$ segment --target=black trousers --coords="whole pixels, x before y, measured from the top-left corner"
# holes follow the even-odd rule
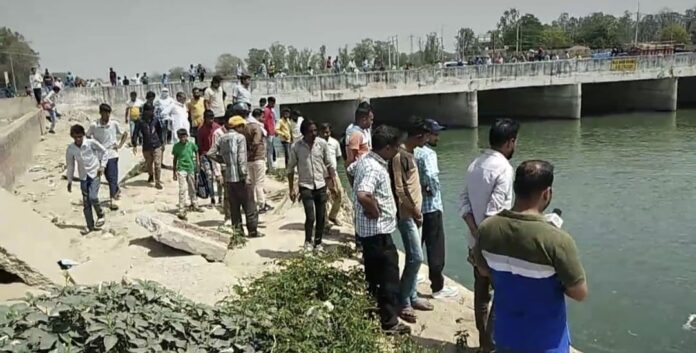
[[[304,209],[306,217],[304,228],[305,228],[305,243],[311,243],[313,233],[314,231],[314,245],[320,245],[322,242],[323,234],[326,221],[326,211],[327,195],[326,186],[319,189],[311,189],[299,187],[300,196]]]
[[[372,296],[376,298],[379,310],[380,322],[383,329],[387,329],[392,327],[398,323],[398,312],[400,304],[399,298],[399,292],[400,276],[398,264],[398,254],[390,234],[380,234],[368,237],[359,237],[363,248],[363,256],[365,273],[365,277],[368,284],[368,289]]]
[[[34,88],[33,91],[34,96],[37,102],[37,104],[40,104],[42,99],[42,89],[40,88]]]
[[[443,289],[444,285],[444,280],[443,271],[445,263],[445,238],[442,214],[441,210],[434,212],[423,214],[422,241],[426,251],[429,270],[429,277],[431,284],[431,289],[433,293],[437,292]]]
[[[230,204],[230,214],[231,222],[234,228],[241,231],[242,225],[242,220],[241,209],[244,210],[246,221],[246,227],[250,236],[256,236],[258,225],[258,216],[255,202],[253,196],[253,190],[250,185],[243,182],[227,182],[228,188],[227,202]]]

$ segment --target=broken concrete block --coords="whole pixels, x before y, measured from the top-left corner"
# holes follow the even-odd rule
[[[225,235],[199,227],[192,225],[179,223],[166,223],[147,214],[141,214],[136,217],[136,223],[140,225],[152,233],[153,239],[168,246],[193,254],[198,254],[210,261],[223,261],[227,252],[227,247],[229,240]]]

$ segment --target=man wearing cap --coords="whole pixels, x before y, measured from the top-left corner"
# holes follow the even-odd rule
[[[250,109],[251,106],[252,98],[250,90],[250,86],[251,78],[248,74],[244,73],[239,76],[239,83],[234,87],[233,94],[233,103],[243,103],[247,104]]]
[[[246,128],[246,120],[240,116],[233,116],[228,122],[229,129],[226,134],[219,138],[207,153],[209,157],[221,163],[225,163],[226,167],[225,180],[228,190],[227,201],[230,205],[230,214],[232,226],[235,230],[243,232],[241,228],[242,224],[242,219],[240,207],[243,208],[246,219],[246,225],[249,237],[257,237],[264,236],[257,231],[258,221],[258,216],[253,197],[253,191],[251,187],[248,183],[248,168],[246,139],[242,133]]]
[[[426,249],[432,293],[434,299],[448,298],[456,296],[458,292],[456,288],[444,286],[444,280],[443,271],[445,263],[445,238],[443,222],[443,205],[441,195],[437,154],[431,147],[436,147],[439,139],[439,133],[445,128],[433,119],[426,119],[425,122],[429,132],[426,145],[415,149],[414,155],[418,168],[423,199],[422,208],[423,221],[422,228],[422,243]]]
[[[210,87],[206,88],[204,92],[204,102],[205,108],[213,111],[216,118],[222,118],[225,114],[225,108],[224,103],[223,90],[221,86],[222,79],[219,75],[215,75],[212,80]]]
[[[110,209],[115,210],[118,208],[114,201],[119,199],[120,191],[118,184],[118,164],[119,156],[118,151],[126,142],[128,138],[128,132],[123,130],[118,122],[114,120],[110,120],[111,108],[108,104],[101,104],[99,107],[100,119],[92,123],[88,129],[86,136],[95,140],[101,144],[106,150],[105,152],[107,161],[105,168],[105,176],[109,184],[110,198]],[[117,138],[120,134],[120,140]]]

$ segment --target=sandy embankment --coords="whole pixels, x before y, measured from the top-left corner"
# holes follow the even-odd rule
[[[148,185],[146,174],[141,174],[126,181],[124,185],[118,211],[107,211],[105,230],[83,237],[78,234],[84,224],[79,186],[73,185],[73,193],[66,192],[66,181],[61,179],[64,168],[65,147],[71,142],[68,132],[69,125],[79,122],[87,126],[85,119],[99,117],[95,110],[64,110],[65,117],[58,124],[56,134],[45,136],[35,150],[33,167],[15,183],[14,192],[17,197],[32,205],[35,212],[50,220],[70,234],[70,241],[81,265],[71,270],[73,276],[80,284],[96,284],[103,281],[117,281],[123,278],[137,278],[157,281],[195,301],[212,304],[230,292],[229,287],[272,268],[272,260],[297,254],[302,244],[304,215],[300,205],[288,202],[284,191],[286,186],[271,178],[267,178],[267,190],[277,210],[261,216],[261,229],[268,236],[258,239],[250,239],[244,248],[229,250],[224,263],[209,263],[200,256],[190,255],[162,245],[153,240],[147,232],[135,223],[135,216],[143,211],[162,218],[173,218],[178,200],[177,183],[172,180],[172,170],[163,170],[164,190],[159,191]],[[478,346],[473,311],[473,293],[448,278],[447,285],[459,287],[460,296],[454,299],[434,300],[435,312],[419,313],[418,324],[413,325],[414,333],[422,343],[429,345],[444,345],[445,352],[455,352],[455,333],[459,330],[468,330],[471,334],[469,346]],[[189,215],[189,222],[204,227],[214,229],[222,223],[222,215],[216,209],[206,209],[204,213]],[[327,238],[328,247],[352,241],[352,227],[344,226],[334,230]],[[28,288],[18,284],[0,285],[0,300],[15,298]],[[420,284],[418,290],[424,295],[430,295],[428,284]],[[108,187],[103,183],[99,194],[104,201],[108,193]],[[114,118],[122,121],[122,108],[114,109]],[[427,267],[423,266],[420,273],[427,276]],[[172,160],[167,149],[165,161]],[[51,241],[51,234],[46,234],[46,241]]]

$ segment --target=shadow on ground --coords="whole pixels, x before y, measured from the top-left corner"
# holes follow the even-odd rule
[[[439,340],[428,338],[413,336],[413,340],[420,345],[424,347],[433,349],[440,353],[477,353],[478,349],[471,347],[466,347],[458,348],[454,343],[448,342],[444,342]]]
[[[168,246],[164,244],[160,243],[155,240],[150,236],[142,238],[134,239],[129,242],[129,246],[130,245],[140,246],[149,249],[148,256],[156,258],[163,257],[190,256],[191,254]]]

